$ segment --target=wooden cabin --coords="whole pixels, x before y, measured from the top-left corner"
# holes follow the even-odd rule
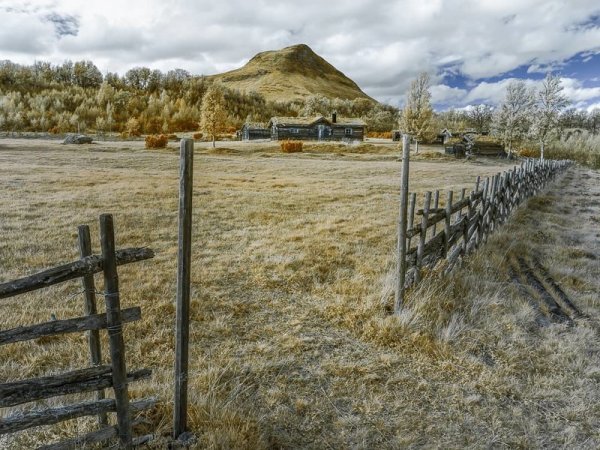
[[[265,124],[255,123],[245,123],[239,131],[238,134],[239,138],[244,141],[263,139],[271,139],[271,132],[269,128]]]
[[[272,140],[305,140],[328,141],[363,141],[366,133],[366,123],[360,119],[354,118],[338,118],[335,112],[329,120],[323,116],[307,117],[273,117],[268,124],[270,131]]]

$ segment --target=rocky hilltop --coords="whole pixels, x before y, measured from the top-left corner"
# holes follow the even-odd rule
[[[235,89],[245,93],[256,92],[264,96],[267,100],[276,101],[282,101],[303,100],[312,95],[320,94],[330,98],[350,99],[363,98],[376,102],[363,92],[357,84],[317,54],[307,45],[301,44],[288,47],[281,50],[260,52],[256,55],[245,65],[238,69],[221,74],[210,76],[212,80],[220,82],[228,88]]]

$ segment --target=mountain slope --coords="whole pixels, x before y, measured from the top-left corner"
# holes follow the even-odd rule
[[[330,98],[350,99],[363,98],[376,102],[361,90],[358,85],[317,54],[307,45],[299,44],[276,51],[268,51],[257,54],[242,68],[209,77],[207,78],[220,82],[228,88],[235,89],[245,93],[256,92],[264,96],[267,100],[276,101],[282,101],[303,100],[312,95],[321,94]]]

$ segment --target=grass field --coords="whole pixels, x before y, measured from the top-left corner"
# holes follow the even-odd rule
[[[426,280],[412,293],[400,317],[390,316],[400,166],[394,148],[381,146],[371,151],[320,147],[301,154],[282,155],[274,145],[221,143],[219,148],[198,147],[195,162],[190,392],[191,426],[198,438],[198,448],[435,448],[542,447],[597,448],[600,444],[600,342],[598,335],[600,236],[600,173],[574,167],[547,191],[527,203],[504,228],[448,278]],[[119,269],[123,307],[142,305],[143,320],[125,327],[129,368],[152,367],[152,380],[130,385],[131,396],[159,395],[161,401],[136,432],[158,432],[155,448],[165,448],[172,421],[174,304],[177,243],[178,153],[174,147],[163,151],[146,151],[137,143],[107,143],[78,147],[66,147],[55,142],[0,139],[0,281],[5,281],[77,258],[76,225],[91,224],[95,252],[99,252],[97,218],[102,212],[114,214],[118,247],[148,246],[156,251],[155,259]],[[79,334],[0,347],[0,380],[14,380],[88,366],[86,336]],[[81,314],[84,308],[80,284],[74,282],[2,301],[2,329]],[[536,295],[519,290],[511,269],[519,257],[539,261],[586,317],[574,319],[574,324],[540,324],[535,312]],[[458,161],[427,152],[411,164],[411,190],[472,188],[476,175],[487,176],[511,167],[501,160]],[[96,420],[90,418],[44,427],[0,441],[5,448],[25,448],[92,430]],[[65,398],[41,402],[55,406]]]

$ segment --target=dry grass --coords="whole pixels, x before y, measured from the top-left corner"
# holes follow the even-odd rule
[[[596,242],[598,211],[598,173],[575,169],[553,190],[533,204],[449,279],[422,283],[399,318],[389,316],[399,167],[393,155],[276,154],[276,145],[264,150],[239,145],[234,152],[214,154],[202,148],[196,157],[190,394],[191,426],[199,439],[198,448],[330,448],[597,447],[600,441],[597,412],[600,344],[593,321],[580,321],[575,328],[536,326],[528,306],[507,283],[505,256],[535,247],[554,276],[583,310],[594,318],[598,304],[597,260],[571,250],[585,250],[600,258]],[[76,225],[89,222],[94,237],[98,235],[97,218],[103,211],[115,214],[118,246],[148,246],[156,250],[156,259],[120,269],[123,306],[142,305],[143,321],[125,327],[130,368],[152,367],[153,380],[131,385],[132,396],[158,395],[162,401],[139,432],[155,429],[167,436],[171,425],[174,309],[177,231],[178,156],[173,147],[157,152],[144,151],[142,143],[66,147],[52,143],[4,140],[0,142],[0,274],[5,281],[76,257]],[[30,377],[87,365],[85,336],[72,335],[60,340],[17,344],[0,348],[2,381]],[[60,319],[80,315],[83,307],[79,284],[72,283],[2,301],[3,329],[45,320],[53,313]],[[415,161],[412,166],[412,190],[470,188],[476,175],[492,174],[504,169],[503,162],[482,159],[475,161]],[[72,421],[18,435],[3,445],[21,448],[90,430],[93,419]],[[561,209],[574,205],[589,210],[577,227]],[[165,447],[166,437],[154,445]]]

